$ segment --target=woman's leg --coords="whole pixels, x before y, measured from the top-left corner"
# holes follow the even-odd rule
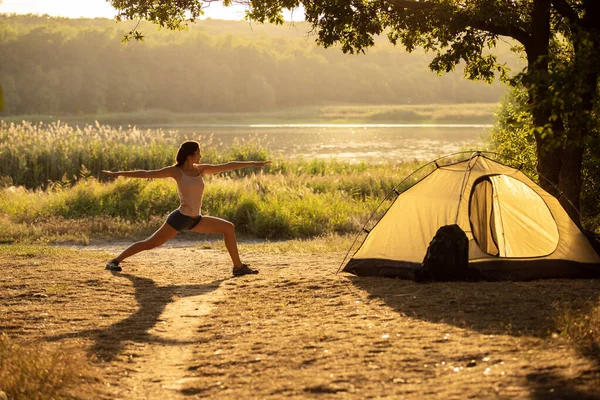
[[[223,234],[226,247],[233,262],[234,268],[240,268],[242,265],[239,255],[237,246],[237,242],[235,234],[235,227],[233,223],[220,218],[205,216],[201,220],[191,231],[202,233],[216,233]]]
[[[148,250],[160,246],[177,235],[179,232],[165,222],[156,232],[146,239],[135,243],[126,248],[120,255],[113,259],[114,262],[118,263],[129,257],[130,257],[142,251]]]

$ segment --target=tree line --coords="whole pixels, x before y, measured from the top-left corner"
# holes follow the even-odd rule
[[[0,116],[32,114],[77,114],[127,112],[160,109],[178,112],[253,112],[311,105],[334,104],[397,104],[497,102],[506,89],[503,85],[466,81],[460,71],[438,76],[425,68],[432,57],[423,52],[410,54],[385,42],[362,55],[351,55],[317,46],[312,38],[305,35],[311,28],[303,23],[282,26],[252,25],[242,21],[202,20],[183,32],[158,31],[149,24],[144,27],[146,41],[120,42],[127,27],[107,19],[73,19],[32,16],[3,15],[0,20],[0,85],[3,90],[5,107]],[[507,45],[506,56],[514,65],[519,64],[510,53]]]

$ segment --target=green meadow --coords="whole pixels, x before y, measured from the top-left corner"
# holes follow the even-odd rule
[[[182,139],[176,132],[115,128],[98,124],[81,129],[60,123],[8,125],[4,123],[0,129],[0,181],[3,187],[0,192],[0,243],[42,241],[48,242],[75,241],[85,243],[94,239],[110,239],[147,235],[160,226],[166,215],[178,205],[175,183],[169,180],[116,179],[109,180],[101,174],[102,169],[121,170],[160,168],[171,164],[178,144]],[[400,181],[417,167],[417,162],[373,164],[298,158],[273,158],[266,147],[258,139],[254,141],[236,142],[227,150],[218,150],[207,139],[202,150],[203,162],[218,163],[233,160],[273,160],[272,164],[263,169],[250,168],[207,178],[203,213],[221,217],[233,222],[242,236],[271,239],[303,239],[335,234],[344,235],[358,233],[368,217]]]

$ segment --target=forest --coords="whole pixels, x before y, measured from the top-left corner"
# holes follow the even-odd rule
[[[495,103],[507,89],[501,83],[489,84],[465,80],[460,70],[439,76],[427,69],[431,55],[418,51],[410,54],[393,46],[382,38],[376,47],[363,54],[354,55],[344,54],[338,49],[325,49],[315,44],[307,23],[280,26],[249,24],[243,21],[202,20],[181,32],[159,31],[152,25],[142,23],[139,28],[146,35],[145,40],[122,43],[122,37],[132,26],[107,19],[72,19],[27,15],[0,15],[0,85],[3,89],[5,106],[0,116],[55,114],[65,115],[137,112],[147,110],[164,110],[174,112],[246,112],[267,111],[311,105],[362,104]],[[517,68],[521,65],[507,44],[502,46],[499,57]]]

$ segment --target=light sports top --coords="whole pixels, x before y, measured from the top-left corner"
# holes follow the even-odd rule
[[[197,217],[200,213],[202,203],[202,199],[205,185],[201,173],[197,176],[192,176],[186,175],[180,168],[181,176],[177,181],[177,188],[180,201],[179,211],[183,214],[192,217]]]

